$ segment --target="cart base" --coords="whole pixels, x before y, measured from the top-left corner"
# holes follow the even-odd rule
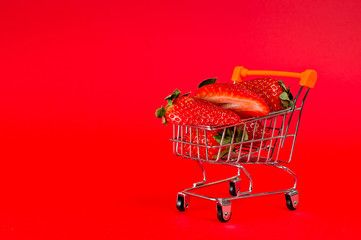
[[[238,169],[238,174],[230,178],[225,179],[210,183],[206,183],[205,170],[202,164],[200,163],[203,172],[204,178],[203,182],[201,184],[197,183],[192,187],[178,193],[177,203],[177,207],[179,211],[184,211],[188,208],[190,196],[195,197],[202,198],[208,200],[217,202],[217,218],[222,222],[228,222],[230,219],[232,214],[231,211],[231,200],[250,197],[262,196],[276,194],[285,194],[287,208],[291,210],[295,210],[298,206],[299,202],[298,193],[295,189],[297,185],[297,178],[295,174],[289,169],[283,166],[278,165],[274,163],[268,163],[263,165],[275,167],[283,170],[287,172],[293,176],[295,181],[293,187],[291,188],[276,191],[257,193],[252,193],[253,187],[253,182],[251,177],[247,170],[241,165],[237,165]],[[221,198],[217,198],[198,194],[191,192],[193,190],[225,182],[229,180],[229,191],[232,197]],[[240,189],[241,179],[239,178],[242,172],[245,174],[249,181],[248,191],[241,192]]]

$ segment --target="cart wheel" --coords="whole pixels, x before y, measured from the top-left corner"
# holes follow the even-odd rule
[[[189,197],[184,194],[180,194],[182,193],[178,194],[177,201],[177,209],[180,211],[184,211],[188,208],[189,204]]]
[[[286,200],[286,204],[288,209],[291,210],[296,210],[297,207],[299,203],[298,195],[298,191],[294,191],[296,190],[292,191],[291,191],[285,194]]]
[[[230,219],[232,214],[231,209],[231,203],[228,201],[221,203],[218,202],[217,205],[217,217],[219,221],[224,222],[224,223],[229,221]]]
[[[237,179],[229,181],[229,191],[230,195],[235,196],[237,196],[240,192],[240,180],[242,179]]]

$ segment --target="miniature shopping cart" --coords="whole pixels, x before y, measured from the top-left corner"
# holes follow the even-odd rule
[[[205,199],[217,202],[217,217],[222,222],[228,222],[231,217],[231,201],[236,199],[274,194],[285,194],[287,207],[291,210],[295,210],[299,204],[298,191],[296,190],[297,180],[296,174],[283,165],[291,161],[293,151],[299,127],[303,106],[309,90],[314,87],[317,77],[317,73],[313,70],[307,70],[301,73],[297,73],[273,71],[254,71],[248,70],[243,67],[235,67],[232,77],[232,81],[237,82],[244,81],[247,76],[273,76],[295,78],[300,79],[300,88],[294,100],[294,105],[290,108],[271,113],[263,117],[245,119],[242,123],[234,125],[218,126],[201,126],[173,125],[173,150],[175,155],[191,159],[197,161],[201,168],[203,173],[203,181],[194,183],[192,187],[179,192],[177,198],[177,209],[184,212],[189,206],[189,200],[191,196]],[[283,170],[293,176],[294,180],[293,186],[289,188],[275,191],[257,193],[253,193],[253,180],[244,166],[248,164],[257,164],[277,168]],[[232,177],[214,182],[207,183],[206,172],[203,163],[218,164],[222,164],[238,168],[238,174]],[[229,181],[229,191],[231,197],[219,198],[202,195],[194,192],[197,189]],[[220,141],[220,145],[214,146],[207,145],[207,132],[210,136],[210,131],[216,131],[223,136]],[[253,125],[253,136],[246,137],[246,131],[242,131],[241,138],[235,136],[239,129],[244,129],[248,126]],[[241,191],[241,172],[248,178],[249,185],[247,191]],[[257,138],[254,135],[258,125],[263,127],[262,136]],[[213,148],[218,149],[218,155],[212,157],[207,153]],[[205,144],[199,142],[200,133],[205,136]],[[198,142],[194,143],[190,139],[197,135]],[[226,138],[227,133],[231,133],[231,137]],[[200,154],[203,150],[207,154]],[[185,138],[186,134],[191,137]],[[224,153],[226,146],[228,150]]]

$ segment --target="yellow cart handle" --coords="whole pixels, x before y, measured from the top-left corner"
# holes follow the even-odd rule
[[[278,71],[256,70],[249,70],[241,66],[240,66],[235,67],[231,80],[237,82],[243,82],[246,77],[249,76],[273,76],[284,77],[299,78],[300,80],[299,84],[306,87],[310,88],[314,88],[315,85],[317,80],[317,71],[308,69],[301,73],[288,72]]]

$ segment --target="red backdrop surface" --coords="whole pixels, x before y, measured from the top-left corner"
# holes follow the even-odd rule
[[[359,171],[360,167],[360,114],[361,60],[360,1],[96,1],[19,1],[3,1],[0,5],[0,194],[0,239],[161,239],[193,239],[225,237],[251,239],[360,239]],[[172,156],[170,127],[164,127],[154,115],[154,110],[164,103],[163,98],[176,88],[186,91],[193,90],[202,79],[218,76],[219,81],[229,81],[234,67],[240,65],[253,69],[282,70],[300,72],[310,68],[318,71],[319,80],[307,99],[293,160],[289,166],[299,177],[300,206],[294,213],[286,209],[283,195],[233,201],[233,217],[227,225],[217,222],[215,203],[191,198],[191,207],[184,213],[176,211],[176,193],[201,178],[201,172],[196,163]],[[250,168],[255,178],[271,187],[287,183],[288,179],[261,169]],[[213,180],[233,173],[232,169],[219,166],[207,166]],[[225,184],[219,191],[228,192]]]

